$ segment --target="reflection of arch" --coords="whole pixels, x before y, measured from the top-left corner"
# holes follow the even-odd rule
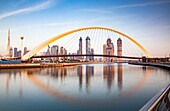
[[[48,45],[61,38],[73,33],[80,31],[92,29],[98,29],[111,31],[119,34],[127,38],[137,45],[141,50],[143,50],[148,57],[151,57],[151,55],[147,52],[145,48],[142,48],[144,47],[140,45],[140,44],[130,37],[118,31],[112,29],[101,27],[88,27],[86,28],[82,28],[70,31],[59,35],[49,39],[46,41],[42,43],[36,47],[32,49],[32,50],[22,57],[23,60],[26,60],[33,56],[35,54],[42,49]]]
[[[61,91],[58,91],[55,89],[45,84],[39,80],[33,75],[35,74],[27,74],[26,72],[26,76],[37,86],[42,89],[49,94],[50,94],[55,97],[57,98],[61,98],[68,101],[72,101],[75,99],[70,96],[60,92]]]
[[[146,73],[144,77],[136,84],[132,87],[131,86],[130,90],[123,94],[128,96],[134,94],[136,92],[143,86],[147,79],[148,80],[150,77],[152,72],[152,68],[148,68],[144,70],[146,70]]]
[[[30,81],[34,83],[34,85],[35,85],[47,93],[57,98],[62,99],[66,101],[76,101],[80,102],[80,100],[85,100],[84,98],[80,98],[74,97],[69,93],[62,92],[44,83],[34,75],[35,72],[39,72],[42,70],[39,68],[32,69],[28,68],[29,69],[25,69],[21,71],[21,69],[12,69],[18,72],[22,72],[21,75],[26,75],[26,77],[28,77]],[[138,83],[131,87],[125,92],[120,93],[120,95],[127,95],[128,96],[133,94],[139,90],[140,90],[140,89],[149,78],[151,76],[152,68],[146,68],[146,73],[141,79]],[[10,75],[7,75],[7,81],[5,82],[11,82],[9,81],[8,80]],[[120,99],[120,96],[117,98],[110,98],[110,100],[115,99]],[[13,71],[8,70],[9,73]],[[92,99],[91,102],[94,102]],[[7,88],[9,87],[7,86],[6,86]],[[122,70],[121,68],[120,70]],[[2,71],[1,69],[0,71]]]

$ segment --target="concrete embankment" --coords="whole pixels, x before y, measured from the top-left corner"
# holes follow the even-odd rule
[[[129,64],[138,65],[151,66],[162,68],[169,70],[170,70],[170,64],[167,64],[163,63],[165,64],[161,63],[148,63],[134,62],[129,62]]]
[[[85,64],[89,64],[87,63],[22,63],[18,64],[0,64],[0,69],[5,69],[20,68],[33,68],[48,67],[58,67],[71,66]]]

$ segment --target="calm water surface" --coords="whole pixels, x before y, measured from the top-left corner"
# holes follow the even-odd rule
[[[0,69],[0,111],[47,111],[45,110],[54,111],[62,111],[66,110],[79,111],[95,111],[93,110],[102,111],[106,111],[131,110],[138,110],[166,85],[170,80],[170,72],[166,70],[158,68],[153,67],[137,66],[125,64],[91,64],[87,65],[73,66],[68,67],[56,68],[40,68],[18,69]]]

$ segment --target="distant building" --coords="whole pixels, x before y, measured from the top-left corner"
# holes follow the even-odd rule
[[[58,45],[53,45],[51,48],[51,50],[53,54],[53,55],[57,55],[58,47]]]
[[[91,54],[93,55],[94,53],[94,49],[92,47],[90,53]],[[90,56],[90,61],[94,61],[94,56]]]
[[[14,57],[17,57],[17,48],[15,46],[14,51]]]
[[[42,56],[45,56],[46,52],[44,51],[42,52],[40,52],[41,57]]]
[[[18,51],[17,52],[17,57],[21,57],[21,50],[20,50]]]
[[[63,55],[64,53],[64,51],[63,47],[60,47],[60,55]],[[60,58],[63,59],[63,57]]]
[[[64,54],[67,55],[67,51],[64,47]],[[67,59],[68,59],[68,57],[64,57]]]
[[[57,55],[58,49],[58,45],[53,45],[51,48],[51,50],[53,54],[53,55]],[[55,59],[56,59],[56,58],[55,57]]]
[[[13,48],[11,46],[9,52],[9,57],[13,57]]]
[[[79,50],[77,50],[77,54],[79,54]],[[79,56],[78,58],[80,58]]]
[[[46,54],[44,55],[51,55],[49,48],[48,47]]]
[[[82,54],[82,37],[80,37],[79,42],[79,49],[77,54]],[[80,56],[79,59],[82,59],[82,56]]]
[[[27,52],[27,47],[24,47],[24,56]]]
[[[86,42],[86,54],[90,54],[90,39],[87,35]],[[86,60],[90,60],[90,57],[88,56],[87,55]]]
[[[10,28],[8,31],[8,37],[7,50],[7,56],[9,56],[10,50]]]
[[[60,55],[63,55],[63,47],[60,47]]]
[[[114,55],[114,47],[113,43],[112,43],[110,38],[107,39],[107,44],[104,44],[103,47],[103,54],[106,55]],[[103,60],[109,62],[115,61],[114,60],[114,58],[112,57],[103,57]]]
[[[122,56],[122,41],[120,37],[117,41],[117,54],[118,56]],[[123,58],[118,58],[119,61],[123,60],[121,59]]]

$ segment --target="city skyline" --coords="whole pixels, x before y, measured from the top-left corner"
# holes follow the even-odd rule
[[[0,14],[0,32],[1,38],[0,49],[1,50],[0,55],[5,55],[7,47],[7,34],[9,27],[11,30],[11,46],[20,48],[20,37],[24,35],[24,46],[27,46],[30,50],[34,47],[50,38],[67,31],[83,27],[96,26],[101,26],[111,28],[123,32],[128,35],[132,37],[142,45],[153,56],[169,56],[170,44],[169,46],[170,36],[169,38],[170,33],[169,28],[170,30],[170,17],[167,10],[168,10],[170,5],[170,1],[166,0],[160,1],[161,0],[152,1],[154,0],[135,1],[131,1],[121,2],[112,0],[106,1],[87,1],[62,1],[46,0],[32,1],[28,2],[28,1],[17,0],[12,2],[10,1],[2,1],[0,7],[1,7]],[[67,7],[67,10],[62,7],[63,5]],[[74,7],[70,4],[77,4]],[[10,7],[11,6],[10,10],[6,7]],[[61,13],[65,13],[64,15]]]

